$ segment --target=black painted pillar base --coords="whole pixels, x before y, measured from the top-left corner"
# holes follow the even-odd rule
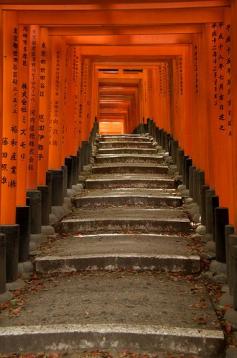
[[[193,172],[193,198],[196,203],[198,203],[198,174],[199,170],[195,168]]]
[[[200,207],[201,207],[201,192],[202,188],[205,183],[205,173],[203,171],[199,170],[197,173],[197,202]]]
[[[81,145],[80,154],[81,159],[80,164],[80,172],[84,171],[83,170],[83,166],[86,165],[86,150],[88,142],[86,141],[82,141]]]
[[[9,282],[13,282],[17,280],[18,276],[18,268],[19,246],[19,240],[20,230],[19,225],[13,225],[15,224],[11,225],[0,225],[0,233],[1,233],[5,234],[6,238],[6,281]]]
[[[80,156],[80,149],[78,149],[76,157],[77,157],[77,177],[79,180],[80,170],[80,163],[81,159]]]
[[[184,159],[184,183],[186,186],[188,190],[189,188],[189,168],[192,167],[192,159],[188,157]]]
[[[206,229],[207,233],[213,233],[213,225],[214,217],[213,219],[214,214],[213,210],[213,204],[212,199],[215,195],[215,191],[211,189],[207,189],[209,190],[206,190],[205,200],[205,204],[206,208],[205,207],[206,217]]]
[[[68,177],[67,166],[65,165],[61,167],[61,168],[63,172],[63,197],[66,197],[67,195],[67,185]]]
[[[48,171],[46,173],[46,184],[48,187],[48,194],[49,206],[49,210],[51,213],[52,201],[52,172]]]
[[[226,260],[227,278],[228,283],[229,287],[229,291],[231,294],[231,246],[236,245],[237,245],[237,235],[234,235],[235,229],[233,225],[226,225],[225,228],[225,242]],[[232,243],[232,239],[234,237],[233,241]]]
[[[49,201],[49,187],[46,185],[42,185],[38,187],[38,189],[41,193],[41,224],[42,226],[46,226],[49,225],[50,204]]]
[[[237,246],[235,245],[233,246],[232,247],[232,254],[231,252],[232,258],[232,266],[233,282],[232,281],[233,287],[233,292],[232,290],[233,298],[233,307],[236,311],[237,309],[237,282],[236,278],[237,272]]]
[[[6,238],[5,234],[1,233],[0,236],[0,294],[2,294],[6,292]]]
[[[200,207],[201,211],[201,223],[202,225],[206,225],[206,191],[209,190],[209,186],[207,185],[203,185],[201,188],[201,203]]]
[[[216,251],[216,260],[219,262],[225,263],[226,262],[226,258],[225,237],[225,226],[229,224],[229,215],[228,208],[225,208],[217,207],[214,214],[215,218],[215,231]]]
[[[61,206],[63,205],[64,195],[64,185],[63,170],[51,170],[52,180],[52,206]]]
[[[77,184],[78,182],[78,167],[77,156],[71,156],[72,160],[72,181],[73,185]]]
[[[27,197],[29,197],[30,201],[31,218],[30,225],[30,230],[31,234],[40,234],[41,232],[42,218],[41,199],[41,191],[34,189],[36,190],[31,190],[27,191]]]
[[[71,189],[73,182],[73,162],[72,157],[68,157],[66,158],[65,159],[65,165],[67,166],[68,174],[67,188],[70,189]]]
[[[177,151],[177,168],[180,175],[183,175],[183,165],[184,155],[184,151],[182,149],[178,148]]]
[[[192,166],[190,166],[189,169],[189,192],[191,197],[194,198],[194,186],[193,188],[194,182],[194,173],[196,169],[196,167]]]
[[[171,149],[171,155],[173,160],[176,165],[177,162],[177,155],[178,145],[178,141],[177,141],[173,139],[171,141],[171,146],[170,151]]]
[[[30,206],[17,206],[16,209],[16,222],[19,226],[19,232],[20,230],[19,239],[19,262],[24,262],[29,260],[29,254],[30,234],[31,214]]]
[[[85,149],[86,153],[86,160],[85,165],[88,165],[89,163],[92,150],[92,147],[90,143],[88,142],[87,141]]]

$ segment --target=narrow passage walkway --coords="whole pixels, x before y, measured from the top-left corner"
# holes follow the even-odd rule
[[[125,135],[121,136],[98,136],[93,151],[94,156],[80,178],[84,188],[73,200],[73,212],[62,220],[57,227],[58,235],[42,246],[35,260],[36,275],[23,295],[21,309],[15,314],[6,309],[0,317],[0,338],[1,352],[20,351],[40,352],[49,350],[68,353],[99,350],[110,352],[114,357],[126,351],[153,354],[158,357],[169,357],[173,354],[187,354],[187,357],[221,357],[223,346],[223,334],[205,287],[200,278],[201,261],[193,241],[193,230],[189,217],[183,208],[183,199],[178,193],[174,179],[164,159],[166,154],[162,148],[147,135]]]

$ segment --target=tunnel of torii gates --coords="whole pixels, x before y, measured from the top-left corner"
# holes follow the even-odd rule
[[[77,154],[82,142],[87,141],[96,117],[101,133],[132,133],[137,126],[151,117],[157,126],[173,136],[196,167],[204,171],[206,184],[213,188],[220,199],[220,205],[229,208],[230,224],[237,225],[237,12],[237,1],[218,0],[144,1],[136,0],[112,1],[25,1],[0,1],[0,45],[1,49],[0,66],[1,95],[0,99],[1,137],[1,196],[0,226],[10,226],[16,224],[16,208],[26,206],[27,192],[46,185],[46,175],[48,171],[61,171],[66,158]]]

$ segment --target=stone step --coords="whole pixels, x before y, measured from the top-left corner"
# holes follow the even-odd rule
[[[36,272],[41,273],[47,273],[85,271],[105,270],[106,271],[124,270],[145,271],[158,271],[181,272],[188,274],[200,272],[200,258],[197,256],[181,256],[173,255],[175,256],[161,255],[148,255],[142,254],[138,255],[134,254],[108,254],[106,255],[102,254],[100,255],[87,255],[65,256],[48,256],[35,259]]]
[[[117,208],[106,208],[108,209],[92,210],[78,209],[71,215],[63,219],[58,226],[58,230],[67,233],[99,233],[107,231],[108,232],[136,232],[134,233],[141,232],[146,233],[150,232],[159,233],[189,233],[191,228],[190,222],[186,214],[182,210],[176,209],[151,209]]]
[[[119,148],[123,147],[128,148],[144,148],[151,149],[156,147],[157,146],[153,143],[149,141],[145,141],[145,142],[127,140],[125,141],[119,141],[101,142],[97,142],[98,149],[99,148],[103,149],[110,148]]]
[[[70,353],[74,352],[109,351],[114,355],[125,351],[155,354],[159,352],[168,353],[199,355],[203,358],[208,357],[221,357],[224,349],[224,337],[204,286],[200,283],[182,276],[176,277],[166,273],[155,273],[96,272],[88,273],[61,274],[55,277],[42,278],[36,294],[31,294],[34,287],[32,283],[24,297],[24,304],[18,315],[11,315],[7,309],[1,312],[0,345],[2,354],[19,353],[65,352]]]
[[[156,155],[142,154],[98,154],[94,157],[96,165],[97,164],[105,164],[122,162],[123,163],[138,163],[142,162],[149,163],[154,163],[159,164],[164,163],[164,159],[163,156]]]
[[[85,188],[88,189],[116,188],[160,188],[164,190],[169,188],[169,193],[173,193],[175,186],[175,181],[166,176],[157,175],[139,174],[122,175],[108,174],[110,175],[90,176],[85,182]]]
[[[83,235],[64,237],[60,238],[54,242],[53,250],[51,250],[51,245],[45,245],[40,257],[35,258],[35,267],[36,271],[42,273],[78,271],[83,270],[107,270],[111,271],[119,269],[139,271],[146,270],[152,270],[176,272],[183,272],[187,274],[195,273],[200,271],[200,257],[193,253],[190,245],[192,241],[190,237],[185,237],[149,234],[103,234],[97,235]]]
[[[91,190],[78,195],[72,198],[72,202],[76,208],[96,208],[112,206],[129,206],[156,207],[180,207],[182,204],[182,197],[175,195],[169,195],[169,193],[163,193],[158,190],[152,189],[143,190],[133,189],[105,189],[103,190]]]
[[[109,148],[103,149],[99,148],[97,153],[100,154],[157,154],[157,149],[155,148],[130,148],[123,147],[121,148]]]
[[[168,172],[168,166],[143,163],[127,163],[119,162],[115,164],[96,165],[92,166],[92,174],[97,174],[116,173],[148,173],[167,174]]]
[[[142,142],[152,142],[152,138],[147,136],[135,135],[117,135],[119,136],[113,135],[110,135],[106,136],[98,136],[97,139],[98,142],[114,142],[112,141],[119,142],[129,141]]]

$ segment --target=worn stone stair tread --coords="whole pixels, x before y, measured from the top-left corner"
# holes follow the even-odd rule
[[[123,154],[125,155],[119,154],[120,155],[114,154],[108,154],[110,155],[104,154],[106,155],[96,155],[94,161],[96,165],[99,164],[105,165],[106,164],[121,163],[119,162],[126,163],[138,163],[155,164],[159,164],[159,165],[164,163],[164,159],[163,156],[153,155],[143,155]]]
[[[176,278],[164,273],[151,273],[97,272],[97,273],[62,275],[55,278],[45,278],[42,288],[36,295],[26,294],[25,300],[26,304],[17,317],[8,317],[7,311],[2,312],[0,334],[1,353],[32,351],[39,352],[51,350],[58,351],[63,350],[67,346],[68,351],[75,349],[79,350],[104,348],[119,351],[129,348],[133,351],[157,353],[157,351],[169,351],[179,353],[186,353],[199,354],[203,357],[217,357],[223,348],[224,337],[204,286],[199,283],[188,281],[183,277]]]
[[[74,201],[75,199],[86,198],[96,198],[123,197],[136,197],[167,198],[181,200],[182,200],[182,198],[177,192],[171,193],[167,191],[162,191],[158,189],[150,189],[142,188],[138,190],[137,188],[118,188],[114,189],[91,189],[87,192],[83,192],[73,197]]]
[[[114,172],[134,172],[134,171],[151,173],[155,172],[156,173],[162,173],[167,174],[168,172],[168,166],[159,164],[159,165],[151,163],[145,163],[141,162],[133,163],[118,162],[116,163],[98,164],[94,164],[92,167],[92,173]]]
[[[156,180],[168,180],[174,182],[174,179],[171,178],[171,176],[165,173],[138,173],[108,173],[94,174],[92,173],[87,179],[88,181],[92,180],[96,180],[95,179],[99,181],[106,180],[140,180],[144,181],[151,180],[149,181]]]
[[[142,189],[142,190],[127,188],[123,189],[92,189],[88,191],[85,191],[73,197],[72,201],[77,208],[84,207],[93,207],[120,206],[124,205],[125,207],[128,206],[159,207],[180,207],[182,204],[182,198],[176,194],[171,195],[171,193],[161,191],[154,189]]]
[[[82,209],[84,208],[77,209],[70,215],[62,220],[58,227],[59,232],[70,233],[68,232],[77,233],[90,233],[95,232],[100,233],[106,230],[109,232],[143,232],[145,233],[150,231],[158,233],[188,233],[191,229],[190,221],[184,211],[177,208],[161,209],[154,209],[148,208],[144,209],[127,207],[111,207],[107,208],[101,208],[96,210]]]
[[[53,325],[12,327],[0,328],[0,342],[3,353],[11,353],[9,349],[17,351],[26,352],[29,350],[40,353],[47,346],[47,351],[62,351],[62,347],[66,347],[72,353],[72,357],[80,356],[80,353],[85,353],[85,349],[102,350],[109,350],[110,355],[120,351],[129,350],[136,353],[154,353],[160,357],[166,357],[167,349],[176,353],[182,353],[183,358],[191,356],[188,352],[195,355],[196,358],[212,358],[214,354],[222,355],[224,341],[222,332],[217,330],[193,329],[185,329],[173,327],[137,325],[95,324],[80,324],[60,325]],[[19,344],[20,339],[23,343]]]
[[[114,154],[110,153],[112,154],[98,154],[96,155],[96,159],[103,159],[120,158],[129,158],[136,159],[143,158],[148,160],[151,159],[156,159],[163,160],[163,156],[155,154],[154,155],[148,154],[126,154],[128,153],[122,154]]]
[[[151,137],[143,136],[134,136],[130,135],[132,136],[102,136],[97,138],[97,141],[100,143],[115,141],[121,142],[124,141],[133,141],[138,142],[136,141],[143,142],[153,142],[152,138]]]
[[[118,166],[125,167],[136,167],[151,168],[149,167],[156,168],[158,167],[167,169],[169,168],[165,165],[160,165],[158,166],[154,164],[150,163],[127,163],[119,162],[115,164],[97,164],[91,167],[93,168],[91,169],[96,168],[109,168],[113,167],[117,168]]]
[[[142,148],[155,148],[157,145],[157,143],[148,141],[139,141],[129,140],[126,140],[122,141],[109,141],[97,142],[97,146],[101,148],[116,148],[125,147]]]
[[[38,257],[35,261],[35,270],[40,273],[61,272],[59,273],[66,272],[104,270],[109,272],[117,270],[150,271],[157,271],[180,272],[187,274],[199,273],[200,269],[200,257],[195,255],[188,256],[180,255],[169,255],[139,254],[131,252],[132,253],[120,254],[122,253],[114,254],[97,254],[62,256],[52,256]]]
[[[193,240],[188,237],[184,237],[172,235],[142,234],[116,234],[78,235],[60,238],[54,242],[53,249],[49,248],[42,249],[40,256],[50,255],[55,256],[85,255],[92,254],[126,254],[135,253],[138,255],[142,254],[147,255],[174,255],[189,256],[193,254],[190,245]]]
[[[160,152],[155,148],[131,148],[121,147],[119,148],[108,148],[104,149],[98,148],[97,154],[122,154],[124,153],[129,154],[156,154]]]
[[[86,178],[85,183],[86,188],[105,188],[109,187],[118,188],[125,188],[123,187],[132,188],[156,188],[161,190],[165,190],[171,192],[175,192],[175,181],[171,177],[166,174],[160,173],[159,174],[155,173],[148,174],[130,173],[129,174],[125,173],[121,174],[121,173],[109,173],[105,174],[93,174]]]
[[[186,222],[190,222],[187,215],[182,208],[170,208],[166,209],[162,208],[162,209],[158,208],[154,209],[155,208],[148,208],[144,209],[140,208],[101,208],[103,209],[93,211],[86,209],[75,209],[73,213],[70,214],[65,218],[61,221],[64,222],[74,220],[101,220],[112,219],[117,220],[121,219],[124,220],[128,219],[141,220],[139,219],[152,220],[164,219],[171,220],[180,220]]]
[[[35,259],[36,271],[41,272],[57,271],[58,272],[79,270],[102,269],[112,270],[116,269],[153,270],[192,273],[200,271],[200,256],[194,255],[190,246],[191,242],[190,238],[184,237],[163,235],[131,235],[120,235],[116,234],[112,235],[101,235],[81,235],[65,237],[54,242],[53,250],[46,246],[42,250],[40,256]]]
[[[135,140],[128,138],[123,138],[126,140],[118,140],[98,141],[97,144],[98,145],[102,147],[103,146],[108,146],[112,144],[116,144],[124,146],[126,144],[130,145],[130,144],[134,146],[135,145],[140,146],[141,144],[145,144],[144,145],[152,148],[153,146],[157,144],[158,143],[153,142],[150,140],[139,140],[135,139]]]

